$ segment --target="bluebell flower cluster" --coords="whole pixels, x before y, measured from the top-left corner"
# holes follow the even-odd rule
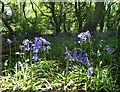
[[[74,50],[72,54],[72,56],[68,50],[65,52],[66,57],[64,58],[67,59],[70,61],[76,61],[80,62],[85,65],[90,65],[90,63],[88,58],[87,53],[81,52],[83,51],[77,52],[77,50]]]
[[[108,52],[107,53],[107,54],[111,54],[116,50],[114,48],[110,48],[107,44],[106,47],[105,46],[104,51]]]
[[[39,59],[37,55],[39,49],[40,50],[42,51],[40,52],[45,52],[47,50],[51,49],[50,44],[50,42],[49,42],[43,38],[39,37],[35,37],[34,42],[35,43],[31,45],[33,45],[33,59],[36,61],[40,60]]]
[[[31,50],[32,50],[33,56],[32,60],[33,59],[35,61],[37,61],[41,59],[38,57],[38,53],[39,51],[44,52],[46,51],[49,52],[47,51],[51,49],[50,44],[50,42],[49,42],[43,38],[41,37],[35,37],[33,42],[27,39],[23,40],[22,44],[24,45],[20,45],[19,48],[20,50],[24,50],[28,52]],[[17,52],[16,54],[20,54],[20,55],[22,54]]]
[[[88,59],[87,53],[84,53],[82,58],[82,62],[83,64],[87,64],[90,65],[90,63]]]
[[[65,57],[65,61],[66,59],[70,61],[71,61],[71,69],[74,68],[74,62],[77,61],[83,64],[83,65],[87,65],[89,67],[90,65],[90,61],[89,61],[87,53],[83,50],[82,51],[82,47],[81,50],[78,52],[76,48],[74,49],[72,53],[69,53],[71,52],[67,50],[67,46],[66,48]],[[85,32],[83,32],[78,35],[79,41],[77,42],[81,44],[88,39],[88,43],[89,41],[91,44],[90,37],[91,39],[91,35],[89,31]],[[93,73],[93,69],[91,68],[88,68],[87,73],[89,76],[92,76]]]
[[[71,57],[70,52],[67,50],[65,53],[66,57],[64,58],[67,59]]]
[[[65,60],[67,60],[71,61],[71,67],[69,68],[73,69],[74,67],[74,62],[77,61],[83,64],[84,65],[88,66],[89,68],[90,64],[90,61],[89,61],[87,53],[86,53],[83,51],[78,52],[75,48],[74,50],[71,54],[70,51],[67,50],[65,53],[66,57],[65,55]],[[87,73],[90,77],[91,75],[92,77],[93,71],[90,67],[90,70],[88,67]],[[64,76],[65,74],[65,69],[64,71]]]
[[[81,44],[88,39],[88,42],[90,42],[90,39],[91,35],[89,31],[85,31],[87,32],[83,32],[78,35],[79,41],[77,42]]]
[[[73,51],[73,56],[74,60],[78,61],[78,55],[76,50]]]

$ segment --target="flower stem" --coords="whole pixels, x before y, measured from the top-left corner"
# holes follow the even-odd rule
[[[10,69],[11,57],[11,43],[9,46],[10,53],[9,51],[10,56],[9,57],[9,69]]]
[[[98,54],[97,56],[97,81],[98,81],[96,85],[96,91],[100,90],[99,89],[100,77],[100,62]]]
[[[92,51],[90,51],[90,61],[92,58]],[[92,50],[92,47],[90,42],[90,50]]]
[[[7,76],[6,69],[6,65],[5,68],[5,76]]]
[[[17,78],[17,62],[16,64],[16,80]]]
[[[67,60],[66,65],[66,74],[65,78],[66,76],[65,81],[65,85],[67,83],[67,79],[68,73],[69,61],[70,60]]]
[[[32,63],[32,50],[30,50],[30,58],[31,70],[31,89],[33,89],[33,76]]]
[[[44,51],[44,59],[46,62],[46,53]]]

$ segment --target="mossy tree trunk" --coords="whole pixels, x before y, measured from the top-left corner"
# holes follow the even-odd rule
[[[104,2],[96,2],[95,5],[95,9],[93,13],[92,15],[91,13],[91,16],[85,25],[83,29],[83,31],[89,30],[91,32],[95,31],[98,23],[101,18],[102,15],[104,10]]]

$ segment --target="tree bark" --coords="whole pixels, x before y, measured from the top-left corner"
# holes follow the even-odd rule
[[[65,12],[63,16],[64,18],[63,22],[64,32],[67,33],[66,26],[66,14]]]
[[[51,6],[50,10],[51,8],[51,10],[54,22],[55,22],[56,34],[59,34],[61,30],[60,31],[61,19],[61,14],[59,17],[59,21],[58,18],[55,13],[55,5],[54,7],[55,3],[54,2],[50,2]],[[60,10],[60,12],[61,12],[61,11]]]
[[[100,26],[100,32],[103,32],[104,24],[105,11],[105,7],[104,5],[104,9],[99,22]]]
[[[102,14],[103,14],[104,8],[104,2],[96,2],[95,5],[95,9],[92,15],[91,16],[83,29],[83,31],[89,30],[91,32],[95,31],[98,23],[100,19]]]

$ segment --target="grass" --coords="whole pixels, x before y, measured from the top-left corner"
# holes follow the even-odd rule
[[[112,92],[117,92],[120,90],[119,79],[120,75],[119,74],[119,66],[120,61],[115,59],[115,51],[111,54],[110,54],[105,50],[107,44],[110,48],[114,48],[116,51],[117,42],[116,35],[115,33],[110,31],[111,32],[101,33],[97,33],[93,36],[91,38],[92,42],[91,46],[88,42],[83,43],[82,48],[81,48],[80,44],[77,43],[79,39],[78,39],[76,34],[62,34],[55,36],[49,35],[41,36],[43,37],[51,43],[51,49],[48,53],[42,54],[44,53],[39,53],[40,58],[41,56],[41,61],[35,62],[32,59],[32,64],[29,63],[31,62],[25,62],[25,61],[22,57],[21,59],[15,56],[15,51],[19,51],[18,47],[22,42],[25,38],[29,38],[26,36],[22,38],[24,39],[17,38],[17,41],[13,42],[14,43],[10,45],[13,47],[12,50],[11,61],[10,68],[7,66],[3,66],[3,68],[0,84],[1,91],[10,90],[8,91],[17,90],[22,90],[49,91],[56,91],[60,92],[67,91],[84,91],[82,90],[89,91],[93,91],[97,92],[101,91]],[[88,58],[90,61],[90,66],[85,65],[77,61],[74,62],[74,68],[70,68],[71,66],[72,61],[67,62],[65,59],[65,54],[66,50],[65,47],[67,47],[71,54],[75,48],[81,49],[88,54]],[[93,72],[92,76],[87,75],[87,70],[89,67],[93,67]],[[21,66],[16,65],[18,64],[18,63],[22,58],[23,61]],[[25,55],[26,59],[29,58],[31,59],[28,54]],[[97,51],[99,50],[101,54],[99,57]],[[6,49],[6,46],[9,47],[8,44],[4,43],[6,45],[4,46]],[[67,70],[66,72],[68,73],[64,74],[64,72],[65,68]],[[33,41],[34,36],[29,39]],[[5,76],[5,70],[7,74]],[[110,35],[114,34],[114,36]],[[9,59],[9,55],[8,53],[8,57]],[[5,52],[9,52],[9,49],[8,51]],[[3,50],[4,51],[4,47]]]

